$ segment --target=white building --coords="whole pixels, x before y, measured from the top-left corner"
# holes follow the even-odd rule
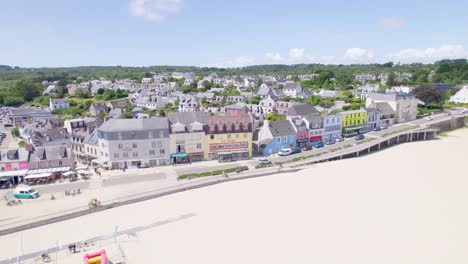
[[[98,145],[99,149],[98,158],[101,167],[106,167],[110,169],[118,169],[145,166],[151,167],[169,165],[170,163],[170,156],[169,123],[166,118],[150,118],[148,119],[110,119],[98,128]]]
[[[270,97],[267,97],[267,98],[260,101],[259,104],[262,109],[262,112],[265,114],[272,113],[274,109],[275,105],[275,101]]]
[[[283,88],[283,95],[286,96],[293,98],[302,97],[303,95],[303,91],[301,85],[292,81],[287,81]]]
[[[464,85],[463,88],[458,91],[455,95],[451,96],[449,102],[459,103],[464,104],[468,104],[468,85]]]
[[[366,102],[366,108],[375,103],[387,102],[390,106],[395,112],[395,123],[399,123],[411,121],[416,119],[417,113],[417,107],[418,101],[413,94],[397,93],[389,93],[385,94],[381,93],[372,93],[367,97]]]
[[[49,103],[49,107],[51,111],[63,109],[69,108],[69,103],[68,98],[56,99],[54,99],[50,98]]]

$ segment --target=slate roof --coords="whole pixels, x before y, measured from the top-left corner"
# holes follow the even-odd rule
[[[30,162],[45,160],[58,160],[66,158],[69,158],[69,154],[67,149],[65,145],[57,145],[59,146],[54,146],[40,147],[36,148],[30,157]]]
[[[303,116],[319,114],[319,112],[312,106],[308,104],[295,104],[291,106],[291,107],[287,112],[287,116]]]
[[[106,132],[129,131],[144,130],[165,129],[169,128],[168,118],[149,118],[147,119],[110,119],[103,124],[98,128],[99,131]]]
[[[172,126],[173,125],[177,123],[178,123],[185,126],[186,133],[187,132],[197,132],[199,131],[194,131],[192,126],[191,125],[191,124],[198,123],[203,127],[205,116],[206,115],[202,112],[169,112],[167,117]]]
[[[292,124],[289,120],[283,120],[281,121],[273,121],[269,122],[269,129],[273,137],[285,136],[286,135],[296,134],[295,130]]]
[[[373,103],[368,106],[368,108],[372,109],[376,109],[377,110],[382,114],[395,114],[395,112],[390,105],[386,102],[381,102],[377,103]],[[369,112],[369,109],[368,110]]]

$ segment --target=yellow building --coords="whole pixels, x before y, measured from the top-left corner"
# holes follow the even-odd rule
[[[205,159],[212,160],[218,160],[221,162],[250,159],[252,156],[252,130],[253,132],[252,116],[245,114],[239,114],[237,115],[215,116],[210,116],[205,118],[205,126],[206,130],[205,141]]]
[[[342,121],[343,133],[346,134],[355,134],[361,132],[366,129],[367,117],[367,111],[362,109],[358,110],[354,110],[342,112],[340,113],[342,117]]]

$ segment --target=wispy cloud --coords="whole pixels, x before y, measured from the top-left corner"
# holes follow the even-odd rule
[[[402,19],[396,16],[388,16],[390,17],[386,17],[382,18],[382,25],[386,28],[398,28],[402,27],[403,23]]]
[[[264,55],[266,56],[264,56],[267,62],[277,63],[282,61],[283,59],[280,53],[276,52],[269,52]]]
[[[352,62],[363,62],[372,60],[376,57],[375,56],[374,52],[368,50],[363,48],[349,48],[345,51],[344,58],[346,60],[348,60]]]
[[[223,62],[217,63],[213,63],[206,66],[210,67],[217,67],[230,68],[243,67],[255,64],[256,60],[254,57],[245,56],[241,56],[234,59],[230,59]]]
[[[399,61],[404,62],[430,62],[442,59],[468,58],[468,52],[463,45],[442,45],[439,47],[434,48],[418,49],[414,49],[410,48],[401,50],[395,53],[386,54],[385,58],[389,60]]]
[[[184,3],[184,0],[129,0],[129,11],[132,16],[137,16],[142,17],[146,20],[151,21],[161,21],[165,19],[168,15],[173,14],[179,11],[182,7]]]
[[[290,48],[288,54],[289,54],[289,58],[294,62],[299,62],[304,60],[305,56],[305,49],[303,48]]]

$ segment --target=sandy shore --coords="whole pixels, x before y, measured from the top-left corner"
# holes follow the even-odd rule
[[[467,263],[468,257],[468,212],[466,208],[468,183],[468,129],[451,132],[449,137],[438,140],[400,145],[365,157],[321,164],[295,174],[285,174],[223,184],[168,196],[22,232],[23,253],[38,251],[56,244],[65,245],[71,242],[112,234],[117,226],[119,231],[139,227],[144,229],[136,232],[136,238],[119,237],[120,244],[131,263],[342,263]],[[0,237],[0,260],[16,256],[18,234]],[[77,254],[73,257],[61,256],[58,263],[76,263],[82,256]],[[115,247],[110,240],[106,239],[96,245],[115,253]],[[177,221],[176,218],[187,214],[194,215]]]

